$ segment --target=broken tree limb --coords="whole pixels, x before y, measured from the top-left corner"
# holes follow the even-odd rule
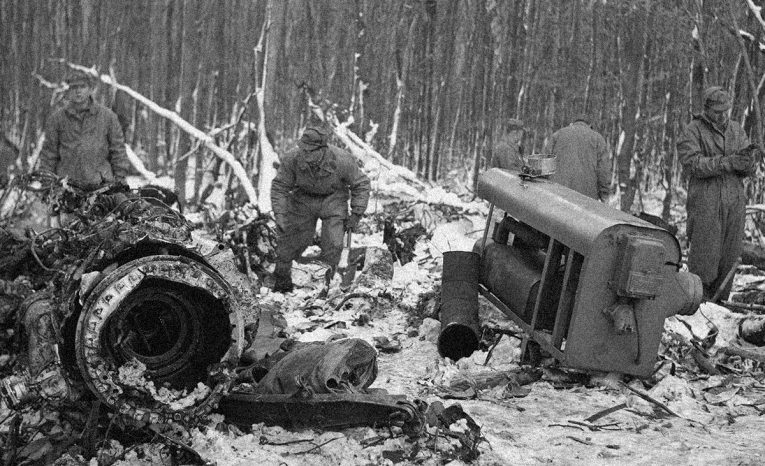
[[[669,414],[676,417],[681,417],[675,413],[668,407],[664,404],[649,395],[648,394],[634,388],[625,383],[620,381],[619,383],[624,387],[646,401],[655,405],[659,407]]]
[[[468,388],[473,388],[477,390],[482,390],[492,388],[505,383],[515,383],[520,386],[528,385],[541,379],[542,375],[541,370],[522,368],[509,371],[483,371],[476,374],[459,374],[449,383],[448,388],[452,390],[464,390]]]
[[[404,167],[394,164],[386,159],[358,136],[349,129],[354,120],[350,116],[347,121],[341,123],[334,113],[325,113],[309,96],[308,101],[309,106],[317,117],[331,126],[334,132],[343,143],[351,152],[355,156],[362,161],[367,169],[373,170],[379,167],[389,171],[391,175],[397,176],[416,187],[420,189],[428,188],[427,184],[418,179],[414,173]]]
[[[723,304],[726,307],[731,308],[731,310],[738,310],[751,311],[761,313],[765,312],[765,305],[752,303],[744,303],[729,301],[724,301]]]
[[[156,181],[157,177],[154,173],[147,169],[144,164],[131,147],[127,144],[125,144],[126,153],[128,159],[132,165],[139,173],[142,176],[151,182]]]
[[[758,351],[745,349],[737,346],[728,346],[720,348],[719,352],[729,355],[733,356],[737,356],[755,361],[762,363],[765,363],[765,352]]]
[[[109,74],[99,74],[95,68],[90,68],[61,60],[72,69],[81,71],[98,79],[108,85],[113,86],[129,95],[157,114],[173,123],[191,136],[201,141],[206,147],[230,166],[233,172],[240,182],[250,202],[254,204],[258,204],[258,195],[244,168],[232,153],[218,146],[211,136],[198,129],[182,118],[176,113],[157,104],[131,88],[113,81]]]
[[[627,407],[627,403],[621,403],[616,405],[602,410],[586,418],[584,421],[588,423],[592,423],[596,421],[601,418]]]

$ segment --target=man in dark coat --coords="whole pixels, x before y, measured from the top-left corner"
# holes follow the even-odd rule
[[[493,148],[493,156],[490,164],[490,168],[499,168],[507,170],[520,170],[523,165],[522,157],[523,149],[523,140],[525,129],[522,121],[517,119],[509,119],[506,131],[497,141]]]
[[[552,180],[587,196],[607,202],[610,192],[610,182],[611,174],[608,148],[603,136],[593,130],[585,118],[581,117],[576,119],[569,125],[556,131],[551,137],[545,149],[546,153],[556,156],[556,170]]]
[[[685,127],[677,144],[678,156],[689,179],[687,202],[687,235],[690,242],[688,265],[690,272],[697,274],[703,282],[705,297],[713,297],[741,253],[744,233],[746,196],[742,179],[755,173],[755,153],[748,149],[749,139],[739,124],[729,120],[728,112],[731,107],[730,95],[720,87],[712,86],[703,93],[704,107],[703,114],[694,116],[690,123]],[[720,299],[728,298],[732,280],[721,290]]]
[[[274,292],[288,292],[292,290],[291,270],[292,260],[299,258],[312,241],[318,219],[322,220],[321,237],[322,258],[330,267],[327,273],[327,280],[333,276],[342,251],[345,230],[353,231],[367,208],[370,192],[370,180],[360,169],[354,157],[349,153],[335,146],[327,144],[329,133],[324,127],[312,127],[305,130],[298,143],[298,147],[284,156],[272,185],[271,196],[273,211],[278,230],[277,249],[277,259],[274,275]],[[351,215],[347,216],[349,200]]]
[[[40,157],[39,169],[54,173],[60,177],[67,177],[72,184],[89,191],[105,184],[123,181],[128,172],[129,164],[124,143],[124,136],[117,117],[112,111],[94,101],[95,83],[91,77],[82,72],[72,72],[65,77],[68,87],[66,95],[68,101],[63,108],[53,113],[46,122],[45,140]]]

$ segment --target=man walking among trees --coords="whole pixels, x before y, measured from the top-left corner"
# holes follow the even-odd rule
[[[587,119],[583,117],[578,117],[569,125],[556,131],[551,137],[545,149],[546,153],[556,156],[556,170],[551,180],[592,198],[607,202],[610,192],[610,183],[611,175],[609,155],[606,142],[602,135],[592,129]]]
[[[342,252],[344,233],[355,229],[367,207],[370,194],[370,180],[360,169],[354,157],[349,153],[333,145],[328,144],[329,130],[320,126],[306,128],[298,143],[298,147],[284,156],[272,184],[271,197],[278,235],[277,242],[277,260],[275,266],[273,291],[282,293],[292,291],[294,287],[291,277],[292,261],[300,257],[313,240],[317,220],[322,219],[321,240],[322,258],[329,266],[325,278],[326,285],[333,277]],[[348,201],[352,213],[348,216]]]
[[[739,124],[728,119],[732,99],[722,87],[712,86],[703,92],[704,109],[702,115],[695,115],[683,131],[677,145],[679,159],[689,180],[687,202],[687,235],[690,245],[688,264],[690,272],[697,274],[703,282],[705,298],[712,299],[720,288],[719,299],[726,299],[731,289],[731,279],[722,286],[728,273],[741,253],[744,233],[746,196],[743,179],[754,174],[757,149],[750,145],[747,135]]]
[[[67,177],[70,183],[82,189],[91,190],[110,183],[123,182],[130,165],[125,148],[123,131],[114,112],[94,101],[95,84],[93,79],[85,73],[74,71],[68,74],[65,79],[68,86],[66,93],[67,103],[63,108],[53,113],[47,120],[45,130],[45,139],[40,158],[39,169],[53,173],[61,177]]]

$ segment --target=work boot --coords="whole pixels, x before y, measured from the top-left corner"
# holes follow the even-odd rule
[[[319,299],[323,299],[327,297],[329,289],[332,279],[335,274],[335,267],[330,266],[325,273],[323,288],[322,288],[317,296]]]
[[[291,262],[277,262],[275,268],[273,276],[274,278],[274,282],[273,291],[280,293],[288,293],[294,290],[294,285],[291,278]]]

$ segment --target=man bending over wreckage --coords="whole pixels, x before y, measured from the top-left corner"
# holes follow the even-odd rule
[[[308,127],[297,142],[298,147],[284,156],[272,185],[271,195],[274,215],[277,227],[277,258],[274,274],[274,292],[291,292],[294,288],[291,276],[292,261],[300,257],[313,240],[317,218],[322,220],[321,237],[322,260],[329,266],[325,276],[325,285],[329,285],[341,257],[344,232],[354,230],[367,207],[370,193],[370,180],[360,169],[354,157],[349,153],[333,145],[328,144],[329,131],[323,127]],[[348,200],[352,214],[348,215]]]

